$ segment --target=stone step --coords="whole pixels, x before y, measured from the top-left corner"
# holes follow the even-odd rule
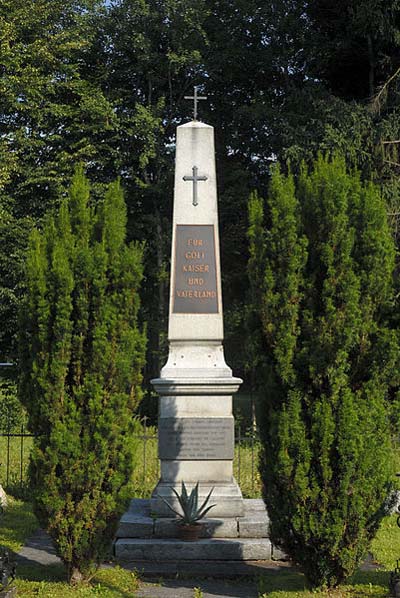
[[[209,538],[213,537],[228,538],[263,538],[268,537],[268,520],[264,517],[257,518],[253,516],[246,516],[241,518],[207,519],[202,519],[203,529],[200,537]],[[177,536],[178,523],[176,519],[167,518],[153,519],[149,517],[139,517],[127,511],[122,517],[116,535],[117,538],[172,538]]]
[[[118,560],[127,562],[132,561],[143,561],[141,560],[166,562],[173,561],[203,561],[212,560],[235,561],[239,560],[244,561],[270,560],[272,556],[271,542],[266,538],[251,539],[247,538],[223,538],[201,539],[197,541],[187,542],[175,539],[158,539],[120,538],[115,543],[115,555]]]
[[[202,520],[203,528],[201,537],[206,538],[268,538],[268,516],[263,501],[249,499],[244,501],[246,514],[242,517],[230,518],[206,518]],[[156,518],[150,516],[150,502],[145,499],[135,499],[131,501],[129,510],[122,516],[116,536],[118,538],[173,538],[177,536],[177,518]]]
[[[135,498],[130,500],[128,511],[146,516],[151,516],[150,503],[150,499]],[[246,515],[253,512],[259,512],[266,513],[266,509],[264,501],[261,499],[243,499],[244,509],[244,514]]]
[[[146,538],[154,536],[155,519],[145,515],[137,514],[131,511],[128,511],[123,514],[120,520],[116,535],[117,538],[123,537],[124,538]]]
[[[293,566],[289,561],[275,560],[273,555],[273,560],[263,561],[258,560],[254,561],[250,560],[243,561],[229,560],[225,561],[221,560],[206,560],[194,561],[196,560],[155,561],[137,560],[121,561],[121,565],[126,569],[140,572],[141,579],[148,577],[153,580],[161,578],[166,579],[171,578],[175,580],[179,578],[186,579],[196,577],[200,579],[205,578],[212,578],[235,579],[236,582],[239,576],[253,577],[261,575],[268,574],[272,575],[281,571],[286,572]]]
[[[238,524],[236,518],[216,519],[205,519],[207,518],[201,520],[202,528],[200,536],[202,538],[220,537],[221,538],[238,538]],[[178,533],[178,524],[176,519],[159,518],[155,522],[154,536],[158,538],[176,538]]]

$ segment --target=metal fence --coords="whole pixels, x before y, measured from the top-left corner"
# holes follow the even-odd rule
[[[22,486],[25,482],[26,478],[29,455],[34,435],[27,432],[23,425],[18,432],[8,430],[6,433],[0,433],[0,483],[8,488],[16,483]]]
[[[34,436],[22,426],[17,431],[13,427],[0,434],[0,484],[14,493],[24,493],[27,489],[27,482],[29,458]],[[245,431],[238,425],[235,436],[234,474],[245,497],[255,497],[260,496],[260,482],[257,468],[259,444],[256,432],[252,430]],[[157,447],[157,438],[156,427],[148,425],[148,421],[145,416],[141,421],[143,431],[135,436],[139,443],[139,463],[134,475],[134,482],[137,489],[137,495],[144,497],[149,496],[160,475]]]

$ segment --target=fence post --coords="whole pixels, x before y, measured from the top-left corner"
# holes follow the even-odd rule
[[[144,424],[143,446],[143,488],[145,488],[146,476],[146,453],[147,433],[147,416],[142,417]]]
[[[255,433],[253,429],[251,432],[251,481],[252,479],[251,485],[252,491],[252,495],[254,495],[254,439]]]
[[[7,452],[6,473],[6,487],[10,486],[9,485],[9,478],[10,458],[10,437],[11,429],[10,431],[11,425],[10,416],[8,412],[7,423]]]
[[[21,436],[20,441],[21,439],[20,446],[20,485],[22,489],[23,479],[23,458],[24,438],[24,426],[22,423],[21,428]]]
[[[238,431],[238,479],[239,487],[241,484],[241,429],[239,424]]]

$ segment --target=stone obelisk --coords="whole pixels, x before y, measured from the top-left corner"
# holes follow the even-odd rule
[[[171,513],[159,496],[176,506],[177,502],[171,487],[179,492],[182,480],[190,488],[199,481],[201,498],[214,488],[211,502],[216,505],[210,513],[211,517],[235,517],[243,515],[243,500],[241,492],[233,476],[234,436],[234,420],[232,412],[232,394],[237,391],[242,381],[232,376],[232,372],[225,362],[223,348],[223,326],[214,137],[213,127],[194,120],[177,128],[170,294],[169,321],[169,357],[158,378],[151,381],[159,396],[159,456],[161,463],[161,477],[152,495],[151,511],[160,517],[170,517]]]

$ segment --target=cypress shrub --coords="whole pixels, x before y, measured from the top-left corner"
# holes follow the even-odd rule
[[[333,587],[345,580],[357,567],[389,506],[393,488],[393,460],[385,401],[398,357],[397,333],[384,323],[394,304],[392,282],[395,263],[395,248],[387,222],[385,207],[377,187],[370,183],[364,184],[357,173],[348,173],[343,159],[338,156],[329,159],[319,156],[310,172],[304,168],[296,181],[276,168],[273,173],[266,205],[254,194],[249,202],[250,279],[257,282],[255,296],[264,345],[263,378],[265,391],[259,419],[262,442],[261,470],[264,498],[270,515],[272,540],[300,565],[311,585]]]
[[[54,217],[49,218],[42,232],[34,231],[31,235],[26,268],[28,293],[21,316],[20,397],[28,412],[30,430],[36,434],[30,465],[30,478],[35,509],[41,523],[48,530],[67,569],[68,577],[72,584],[88,578],[109,549],[116,526],[129,496],[131,476],[137,462],[137,441],[134,437],[136,412],[141,396],[141,372],[144,362],[145,337],[138,327],[139,288],[142,277],[142,247],[136,244],[128,246],[125,241],[126,209],[122,191],[118,182],[111,184],[102,203],[95,209],[91,206],[89,184],[79,168],[73,179],[69,194]]]

